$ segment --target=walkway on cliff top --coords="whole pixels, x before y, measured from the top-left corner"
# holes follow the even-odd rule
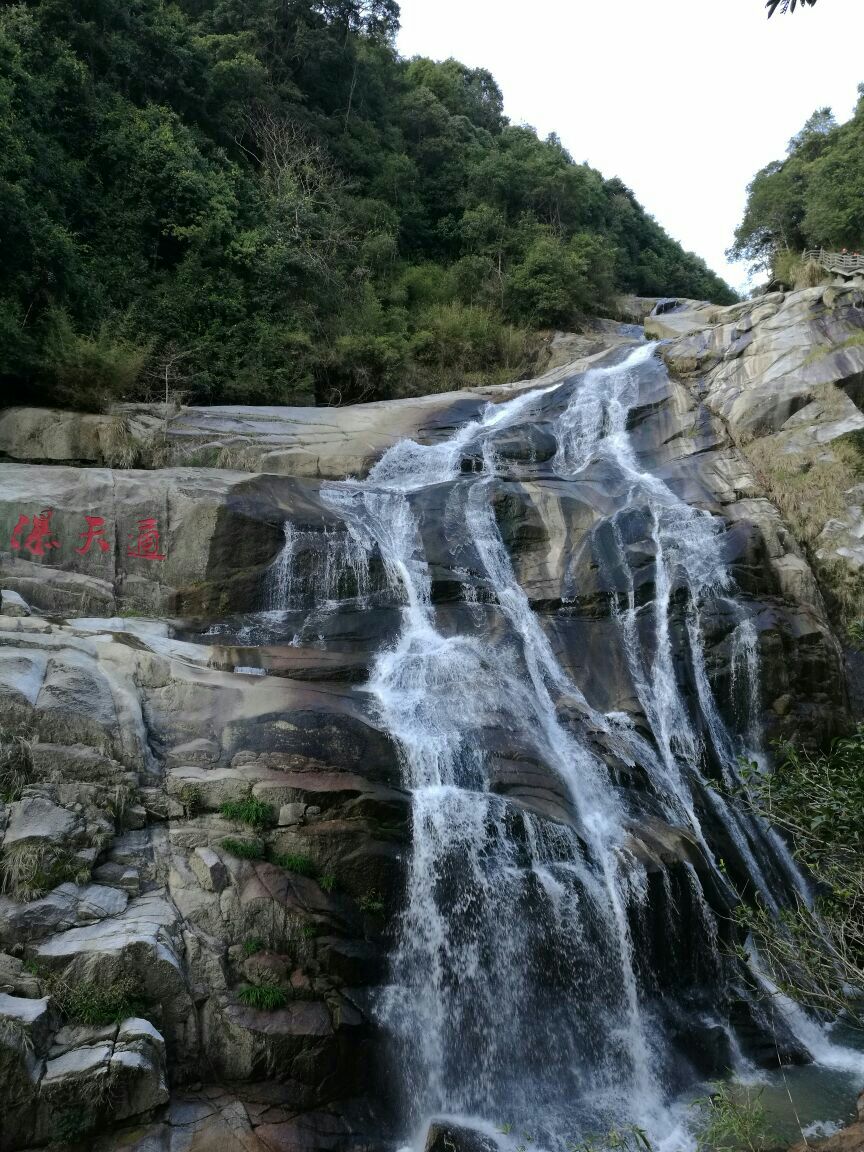
[[[819,264],[830,272],[842,275],[848,275],[859,272],[864,272],[864,257],[857,253],[851,254],[844,252],[829,252],[823,249],[804,251],[804,261],[812,261]]]

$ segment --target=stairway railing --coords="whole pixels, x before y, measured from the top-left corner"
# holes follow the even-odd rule
[[[830,252],[823,249],[813,249],[804,252],[804,260],[818,263],[828,271],[842,273],[852,273],[864,270],[864,256],[856,253]]]

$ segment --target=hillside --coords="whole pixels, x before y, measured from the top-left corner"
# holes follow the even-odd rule
[[[558,140],[507,122],[500,91],[490,73],[452,61],[400,60],[394,46],[399,13],[394,0],[184,0],[180,1],[46,0],[5,6],[0,14],[0,380],[9,401],[99,409],[109,400],[158,398],[168,388],[189,402],[332,403],[384,398],[511,378],[531,367],[539,331],[601,309],[615,291],[677,294],[729,304],[735,296],[702,262],[670,239],[623,184],[571,159]]]

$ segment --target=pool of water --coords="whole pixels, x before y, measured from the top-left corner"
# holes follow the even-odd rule
[[[855,1120],[857,1098],[864,1088],[864,1032],[839,1026],[833,1030],[832,1041],[848,1051],[861,1053],[860,1068],[839,1069],[817,1064],[781,1068],[775,1071],[756,1070],[737,1078],[734,1087],[735,1093],[758,1095],[766,1113],[770,1132],[782,1146],[798,1142],[805,1136],[809,1141],[826,1136]]]

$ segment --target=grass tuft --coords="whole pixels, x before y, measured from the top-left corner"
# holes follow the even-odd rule
[[[284,1007],[288,1001],[288,996],[284,989],[271,985],[263,986],[248,986],[241,989],[238,994],[238,998],[245,1006],[262,1011],[273,1011]]]
[[[228,801],[222,805],[220,811],[222,816],[228,819],[247,824],[258,830],[274,825],[277,819],[277,815],[273,806],[260,800],[253,796],[249,796],[239,801]]]
[[[282,853],[274,852],[271,857],[272,862],[278,866],[292,873],[312,878],[316,877],[318,873],[318,868],[312,859],[307,855],[291,853]]]
[[[770,1129],[767,1113],[762,1098],[763,1089],[754,1090],[743,1085],[715,1083],[711,1085],[711,1094],[695,1101],[692,1107],[697,1110],[696,1139],[699,1152],[759,1152],[777,1146],[778,1142]]]
[[[193,819],[201,812],[204,806],[203,794],[199,785],[188,783],[183,785],[179,793],[179,798],[184,810],[184,817],[187,819]]]
[[[259,840],[242,840],[231,837],[226,837],[221,842],[222,848],[231,855],[241,859],[252,860],[263,860],[266,856],[266,846]]]
[[[65,1019],[71,1023],[94,1026],[116,1023],[133,1016],[143,1016],[145,1009],[140,994],[140,980],[131,976],[124,976],[107,985],[87,982],[73,984],[66,981],[47,979],[48,988]]]
[[[67,852],[43,841],[35,844],[25,842],[5,849],[0,860],[0,890],[16,900],[25,902],[38,899],[59,885],[71,879],[77,882],[77,877],[86,871],[85,882],[89,875],[89,870],[82,870],[81,862],[71,857]]]
[[[23,789],[32,780],[32,767],[31,744],[21,736],[11,734],[0,728],[0,799],[7,804],[20,799]]]

